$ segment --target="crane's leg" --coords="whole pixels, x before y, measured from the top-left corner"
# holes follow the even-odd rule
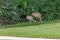
[[[42,22],[43,24],[42,19],[40,16],[39,19],[41,22],[41,24]]]

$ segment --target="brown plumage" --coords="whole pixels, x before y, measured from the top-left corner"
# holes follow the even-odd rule
[[[42,24],[42,17],[41,13],[37,12],[33,12],[32,15],[34,17],[37,19],[38,18],[41,22]]]
[[[31,22],[37,22],[35,21],[34,21],[32,16],[26,16],[26,20],[27,19]]]
[[[29,21],[33,21],[33,17],[31,16],[26,16],[26,17]]]

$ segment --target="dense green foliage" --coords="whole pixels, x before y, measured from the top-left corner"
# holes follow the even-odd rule
[[[21,19],[20,16],[24,14],[28,15],[32,15],[30,14],[35,11],[39,12],[43,15],[42,18],[43,20],[47,20],[60,19],[60,13],[59,15],[60,11],[60,0],[0,0],[0,15],[1,19],[0,20],[6,20],[7,18],[7,17],[11,16],[12,20],[11,19],[12,22],[10,23],[16,23],[22,21],[24,21],[24,19]]]

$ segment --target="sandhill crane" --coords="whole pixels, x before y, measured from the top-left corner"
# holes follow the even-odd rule
[[[37,19],[38,18],[41,22],[42,24],[42,17],[41,13],[37,12],[33,12],[32,15],[34,17]]]
[[[26,20],[27,19],[31,22],[36,22],[35,19],[34,21],[32,16],[26,16]]]

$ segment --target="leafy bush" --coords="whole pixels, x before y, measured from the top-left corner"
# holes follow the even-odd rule
[[[23,1],[21,1],[19,4],[20,6],[18,7],[20,9],[20,12],[21,12],[21,9],[23,12],[22,14],[25,13],[26,15],[31,15],[31,14],[34,11],[40,12],[43,15],[43,18],[42,18],[43,20],[53,20],[53,19],[60,19],[60,14],[59,13],[60,13],[59,9],[60,10],[60,0],[26,0],[25,1],[23,0]],[[19,7],[20,7],[20,8]]]
[[[17,23],[23,20],[23,21],[27,21],[25,20],[20,18],[21,15],[32,15],[30,14],[34,11],[40,12],[42,15],[42,19],[45,20],[51,20],[60,19],[60,13],[59,15],[60,11],[60,0],[0,0],[0,18],[1,16],[0,22],[2,20],[6,20],[7,18],[7,17],[11,16],[12,20],[11,19],[11,23]]]
[[[16,9],[16,6],[12,3],[15,1],[9,0],[2,0],[4,1],[1,0],[0,10],[0,14],[3,18],[1,19],[5,20],[8,19],[6,18],[10,16],[11,18],[12,23],[14,23],[18,22],[19,19],[18,12]]]

